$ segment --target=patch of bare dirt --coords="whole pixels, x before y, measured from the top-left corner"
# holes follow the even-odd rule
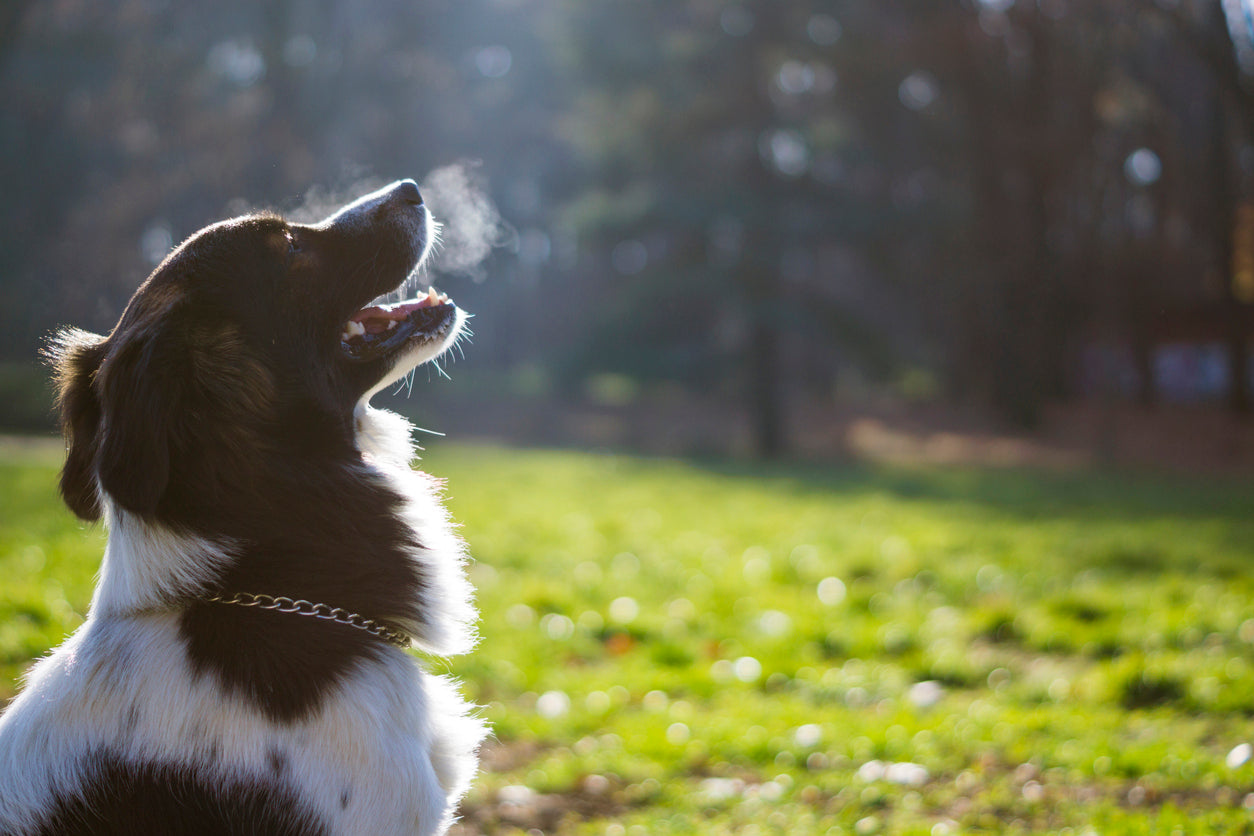
[[[539,832],[551,836],[563,832],[572,825],[592,819],[617,817],[632,805],[627,793],[628,787],[615,776],[589,774],[581,777],[566,791],[558,793],[539,793],[524,785],[506,785],[482,796],[473,796],[464,801],[459,811],[459,821],[449,830],[450,836]],[[483,772],[502,773],[518,770],[534,760],[544,751],[544,747],[534,742],[494,743],[485,744],[480,761]]]
[[[1092,466],[1112,466],[1183,473],[1254,475],[1254,416],[1239,417],[1215,405],[1140,407],[1125,403],[1080,402],[1048,408],[1039,427],[1033,433],[1011,428],[976,410],[940,402],[925,403],[877,397],[852,403],[791,400],[786,414],[791,456],[798,459],[828,461],[855,460],[901,464],[1030,467],[1067,470]],[[575,401],[526,401],[488,408],[453,402],[441,405],[441,413],[460,438],[477,437],[544,446],[598,447],[657,455],[751,455],[751,427],[743,404],[671,391],[665,397],[645,396],[623,405],[598,405]]]
[[[1065,470],[1097,465],[1181,473],[1254,475],[1254,417],[1240,417],[1216,407],[1161,406],[1149,410],[1128,404],[1077,403],[1048,409],[1037,433],[1014,432],[980,417],[938,407],[880,409],[828,425],[843,435],[843,439],[827,438],[828,447],[842,440],[850,454],[865,460],[910,464],[1042,467]],[[812,426],[824,423],[811,415]]]

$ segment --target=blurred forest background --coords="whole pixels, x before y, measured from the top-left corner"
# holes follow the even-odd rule
[[[399,407],[447,433],[681,452],[843,455],[857,445],[943,457],[990,433],[992,456],[1031,458],[1033,437],[1060,456],[1122,455],[1133,440],[1174,462],[1254,466],[1251,408],[1254,367],[1254,58],[1250,9],[1232,0],[297,0],[186,3],[157,0],[7,0],[0,14],[0,426],[9,431],[49,428],[47,376],[36,360],[43,337],[61,323],[108,330],[142,277],[177,242],[207,223],[258,207],[310,218],[377,183],[412,175],[448,228],[432,279],[476,316],[468,360],[452,367],[457,385],[420,384]]]

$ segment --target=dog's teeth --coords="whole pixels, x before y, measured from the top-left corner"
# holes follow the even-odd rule
[[[345,341],[353,336],[362,336],[366,333],[363,325],[357,321],[349,321],[346,325],[342,337]]]
[[[435,305],[440,303],[440,294],[436,291],[434,287],[430,287],[426,301],[430,305]]]
[[[394,329],[397,324],[395,320],[388,320],[386,328],[389,331]]]

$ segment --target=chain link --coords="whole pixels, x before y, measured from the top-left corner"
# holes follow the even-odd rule
[[[366,631],[402,649],[410,647],[411,638],[401,631],[355,613],[325,604],[282,596],[238,592],[227,596],[215,595],[202,599],[207,602],[246,607],[255,607],[265,610],[309,616],[322,620],[327,620]]]

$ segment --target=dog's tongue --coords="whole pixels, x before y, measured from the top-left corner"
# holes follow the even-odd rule
[[[432,287],[429,291],[428,295],[416,301],[406,302],[385,306],[373,306],[362,309],[352,316],[349,321],[359,323],[367,334],[378,334],[388,330],[391,323],[404,321],[410,314],[417,310],[442,304],[441,295]]]

